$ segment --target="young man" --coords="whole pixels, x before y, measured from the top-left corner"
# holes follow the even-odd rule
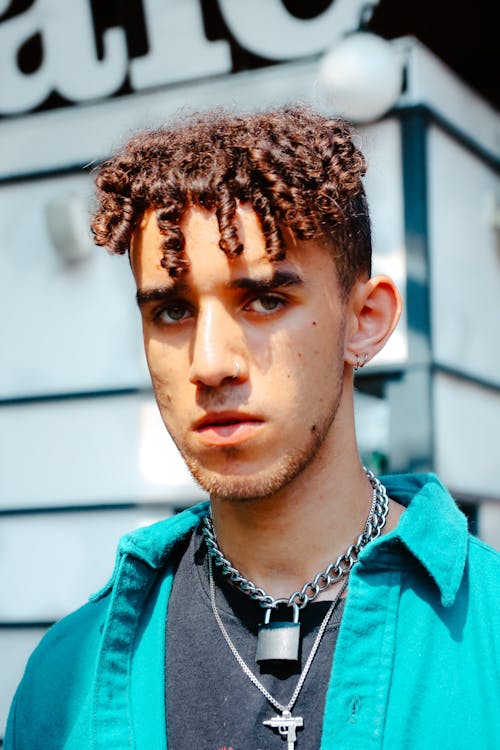
[[[143,324],[145,349],[158,405],[165,424],[195,478],[210,494],[211,501],[122,539],[112,580],[90,603],[52,628],[31,659],[12,708],[6,741],[8,750],[105,748],[238,750],[375,748],[417,750],[500,747],[499,555],[467,534],[465,519],[434,475],[375,478],[360,464],[353,420],[353,372],[380,351],[398,321],[401,300],[390,278],[370,275],[371,250],[368,212],[361,180],[366,166],[347,125],[299,107],[241,117],[215,112],[136,137],[101,168],[97,181],[100,204],[93,225],[97,243],[119,253],[129,252]]]

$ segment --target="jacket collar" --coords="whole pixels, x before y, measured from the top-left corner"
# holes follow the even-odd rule
[[[406,507],[396,528],[366,547],[359,557],[364,563],[375,562],[399,542],[420,563],[435,582],[440,592],[442,606],[449,607],[453,604],[462,580],[466,561],[468,542],[468,534],[466,518],[456,505],[453,499],[439,480],[434,474],[403,474],[381,477],[389,496]]]
[[[120,563],[125,556],[131,557],[139,560],[151,568],[157,570],[165,566],[174,546],[189,534],[197,525],[201,517],[208,513],[209,503],[205,501],[164,520],[145,527],[139,528],[122,536],[119,542],[113,574],[107,583],[99,590],[90,596],[89,601],[98,601],[110,592],[116,580],[120,567]]]
[[[141,560],[153,568],[157,569],[164,566],[174,546],[191,532],[198,525],[199,519],[208,513],[209,503],[205,501],[187,509],[182,512],[150,526],[140,528],[122,537],[119,544],[118,553],[131,555]]]

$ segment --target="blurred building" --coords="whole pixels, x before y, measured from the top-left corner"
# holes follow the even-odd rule
[[[97,6],[87,0],[39,0],[31,5],[12,3],[0,21],[0,266],[1,277],[0,464],[0,738],[8,708],[27,656],[50,624],[85,601],[111,574],[117,537],[131,528],[158,520],[203,497],[189,476],[158,417],[143,356],[140,326],[128,262],[93,248],[88,226],[94,167],[134,131],[159,124],[181,108],[201,110],[217,104],[246,111],[299,100],[336,115],[341,100],[320,71],[325,52],[357,28],[366,3],[356,0],[320,3],[315,14],[299,12],[300,3],[146,0]],[[357,118],[361,142],[370,164],[366,185],[372,213],[375,252],[374,271],[392,274],[403,292],[405,316],[387,348],[357,376],[357,423],[363,460],[377,471],[437,471],[467,513],[473,531],[500,549],[500,450],[497,435],[500,418],[500,348],[497,341],[500,306],[500,197],[498,187],[500,119],[497,111],[419,42],[407,36],[390,42],[403,73],[397,93],[378,115],[363,111],[362,85]],[[379,61],[365,55],[367,81]]]

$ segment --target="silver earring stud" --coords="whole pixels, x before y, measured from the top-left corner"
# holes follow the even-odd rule
[[[367,362],[369,357],[367,353],[363,353],[362,358],[361,360],[359,356],[359,355],[356,354],[356,363],[354,366],[354,370],[356,371],[363,367]]]

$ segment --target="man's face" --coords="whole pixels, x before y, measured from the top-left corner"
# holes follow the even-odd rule
[[[238,207],[238,229],[245,251],[236,259],[228,259],[218,246],[219,232],[215,214],[196,207],[186,212],[181,227],[185,237],[189,271],[179,279],[171,279],[161,264],[161,239],[154,212],[147,211],[134,239],[131,257],[142,316],[145,350],[159,408],[166,426],[196,480],[216,498],[247,499],[272,495],[318,458],[318,451],[331,449],[334,420],[341,398],[344,380],[345,309],[332,260],[326,248],[316,242],[296,243],[289,236],[285,260],[272,263],[266,254],[264,238],[256,214],[246,205]]]

